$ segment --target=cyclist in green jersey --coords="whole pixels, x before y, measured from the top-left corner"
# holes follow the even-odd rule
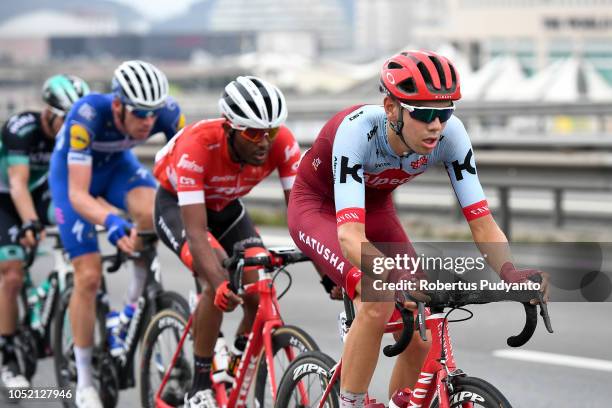
[[[25,111],[11,116],[0,130],[0,352],[1,356],[0,387],[5,389],[29,387],[29,382],[20,371],[15,353],[14,342],[17,324],[18,305],[17,301],[24,279],[23,263],[25,247],[32,247],[44,237],[44,225],[50,224],[52,219],[50,193],[47,182],[49,163],[56,135],[63,124],[64,117],[75,101],[90,91],[86,82],[75,76],[62,74],[50,77],[45,83],[42,90],[42,96],[45,106],[41,112]]]

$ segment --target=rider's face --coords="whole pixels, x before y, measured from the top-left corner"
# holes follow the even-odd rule
[[[127,134],[131,136],[134,139],[141,140],[146,139],[150,135],[157,118],[158,117],[154,115],[142,118],[135,115],[128,109],[126,109],[125,114],[124,126],[125,126]]]
[[[120,124],[124,127],[123,131],[132,138],[138,140],[143,140],[149,137],[158,116],[154,115],[142,118],[135,115],[128,106],[123,104],[119,99],[114,99],[112,103],[115,119],[117,124]],[[121,123],[121,118],[123,115],[123,122]]]
[[[238,152],[239,156],[245,160],[249,164],[255,166],[261,166],[267,161],[272,142],[268,137],[263,137],[257,142],[247,139],[241,135],[239,130],[236,130],[236,133],[234,137],[234,147]]]
[[[420,154],[428,154],[432,152],[439,142],[441,134],[447,122],[443,123],[437,118],[428,123],[412,118],[408,110],[404,108],[402,112],[404,124],[402,131],[403,136],[410,149],[414,152]],[[452,105],[452,101],[416,101],[408,103],[413,106],[420,107],[444,108]],[[396,101],[394,105],[395,119],[399,111],[400,105]]]

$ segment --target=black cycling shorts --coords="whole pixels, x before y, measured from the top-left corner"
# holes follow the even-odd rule
[[[0,261],[17,260],[22,260],[24,255],[23,250],[20,246],[18,236],[22,223],[21,219],[9,193],[0,193]],[[51,195],[47,183],[46,183],[33,190],[31,193],[37,215],[40,221],[45,225],[50,225],[52,217]]]
[[[207,209],[208,230],[215,237],[227,254],[231,256],[235,244],[239,243],[244,246],[263,246],[263,242],[241,200],[237,199],[231,202],[221,211],[214,211]],[[162,187],[158,187],[155,200],[154,221],[156,232],[164,244],[180,257],[182,248],[186,240],[186,236],[177,197]]]

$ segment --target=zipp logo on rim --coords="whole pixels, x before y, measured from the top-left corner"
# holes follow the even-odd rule
[[[452,407],[453,406],[460,402],[464,402],[468,401],[475,402],[485,402],[484,398],[478,394],[471,392],[467,391],[463,391],[453,395],[453,396],[450,402]]]
[[[293,380],[297,380],[302,374],[317,372],[315,373],[328,377],[327,371],[316,364],[311,363],[307,363],[301,365],[294,369],[293,374]]]

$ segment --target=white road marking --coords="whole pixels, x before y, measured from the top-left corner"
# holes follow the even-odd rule
[[[574,356],[536,351],[524,350],[495,350],[492,354],[496,357],[517,360],[563,366],[595,370],[612,372],[612,361]]]

